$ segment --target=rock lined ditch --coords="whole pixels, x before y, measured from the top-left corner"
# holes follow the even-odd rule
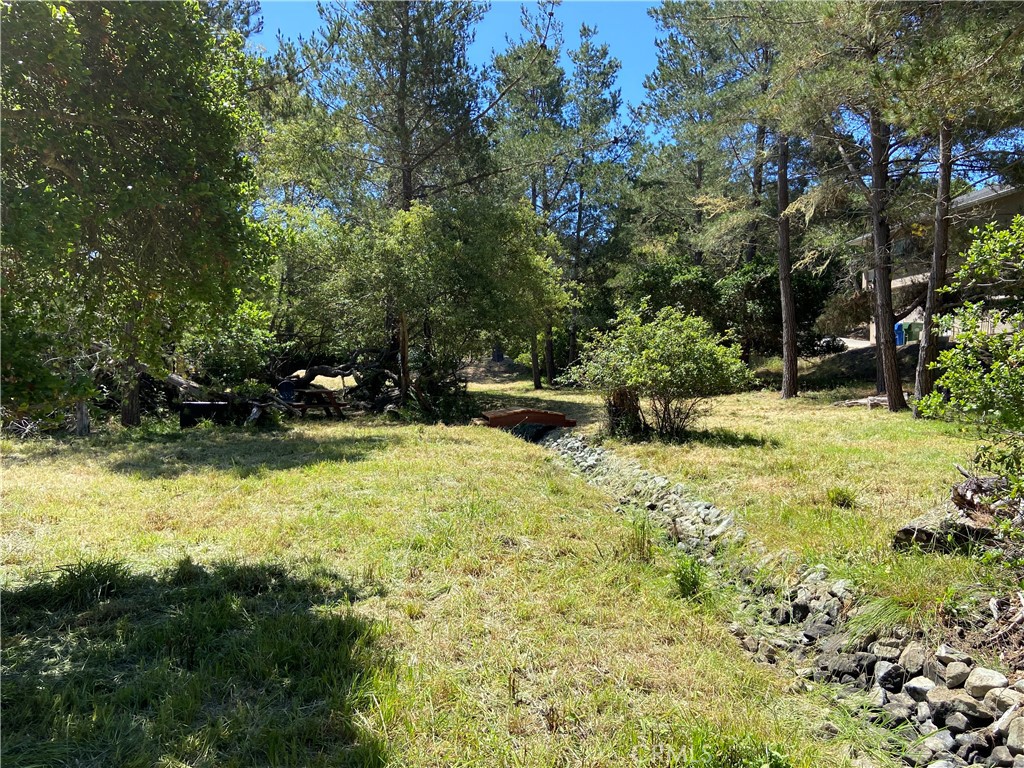
[[[873,631],[851,631],[850,619],[858,615],[856,587],[847,581],[831,579],[825,565],[805,568],[789,579],[770,569],[773,558],[756,542],[746,543],[745,550],[759,559],[756,564],[736,567],[715,557],[716,552],[744,541],[746,536],[733,517],[708,502],[689,499],[686,489],[576,435],[557,431],[539,441],[567,461],[592,483],[615,493],[621,505],[643,509],[678,548],[700,558],[741,591],[740,605],[749,620],[730,624],[730,631],[757,662],[790,667],[795,673],[795,688],[816,682],[834,683],[867,699],[863,715],[872,723],[888,727],[905,740],[899,757],[905,764],[933,768],[978,765],[1024,768],[1024,669],[1010,676],[979,665],[968,655],[946,644],[932,650],[905,631],[893,630],[882,636]]]

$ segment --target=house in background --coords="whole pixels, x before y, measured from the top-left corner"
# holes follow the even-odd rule
[[[959,267],[959,256],[968,246],[972,239],[970,229],[996,221],[998,227],[1008,226],[1014,216],[1024,214],[1024,187],[994,185],[975,190],[952,199],[951,210],[949,276]],[[932,242],[932,216],[926,215],[907,225],[894,229],[892,288],[898,318],[902,308],[911,306],[916,298],[924,294],[929,278]],[[900,320],[903,328],[903,343],[918,341],[923,328],[924,313],[923,302]],[[874,290],[874,270],[862,270],[860,280],[861,288],[866,291]],[[872,249],[872,235],[868,233],[851,241],[852,245]],[[875,326],[873,320],[868,325],[868,338],[872,345],[875,341]],[[945,338],[955,338],[956,332],[954,327]]]

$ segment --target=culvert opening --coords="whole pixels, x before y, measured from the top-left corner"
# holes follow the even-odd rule
[[[563,413],[536,409],[514,408],[483,412],[483,419],[485,424],[490,427],[503,429],[529,442],[538,442],[551,432],[559,428],[572,427],[576,425],[576,421],[568,418]]]

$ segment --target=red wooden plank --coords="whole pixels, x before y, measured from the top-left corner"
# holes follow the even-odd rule
[[[489,427],[500,428],[512,427],[525,423],[559,427],[570,427],[576,425],[576,421],[568,418],[563,413],[534,409],[518,408],[520,409],[504,409],[489,411],[482,413]]]

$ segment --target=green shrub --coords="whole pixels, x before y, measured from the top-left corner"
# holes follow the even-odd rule
[[[992,224],[983,231],[973,230],[978,237],[964,255],[964,263],[950,287],[969,295],[987,286],[997,285],[997,295],[978,302],[967,302],[943,321],[947,326],[956,323],[957,342],[955,347],[940,353],[937,366],[944,371],[936,383],[936,391],[918,402],[918,411],[926,415],[956,419],[976,424],[983,438],[977,458],[980,469],[1008,478],[1012,493],[1018,499],[1024,498],[1024,333],[1024,216],[1016,216],[1009,229],[999,230]]]
[[[684,599],[691,599],[700,594],[706,580],[706,571],[704,565],[694,556],[687,554],[679,554],[676,559],[672,573],[673,581],[677,594]]]
[[[675,307],[664,307],[650,320],[644,320],[645,306],[639,312],[627,309],[620,312],[611,331],[598,334],[584,346],[580,365],[569,374],[571,378],[604,392],[611,431],[616,434],[639,435],[652,430],[664,437],[682,437],[706,411],[710,397],[740,391],[752,382],[751,373],[741,360],[739,347],[730,343],[729,337],[716,334],[707,319],[687,314]]]

